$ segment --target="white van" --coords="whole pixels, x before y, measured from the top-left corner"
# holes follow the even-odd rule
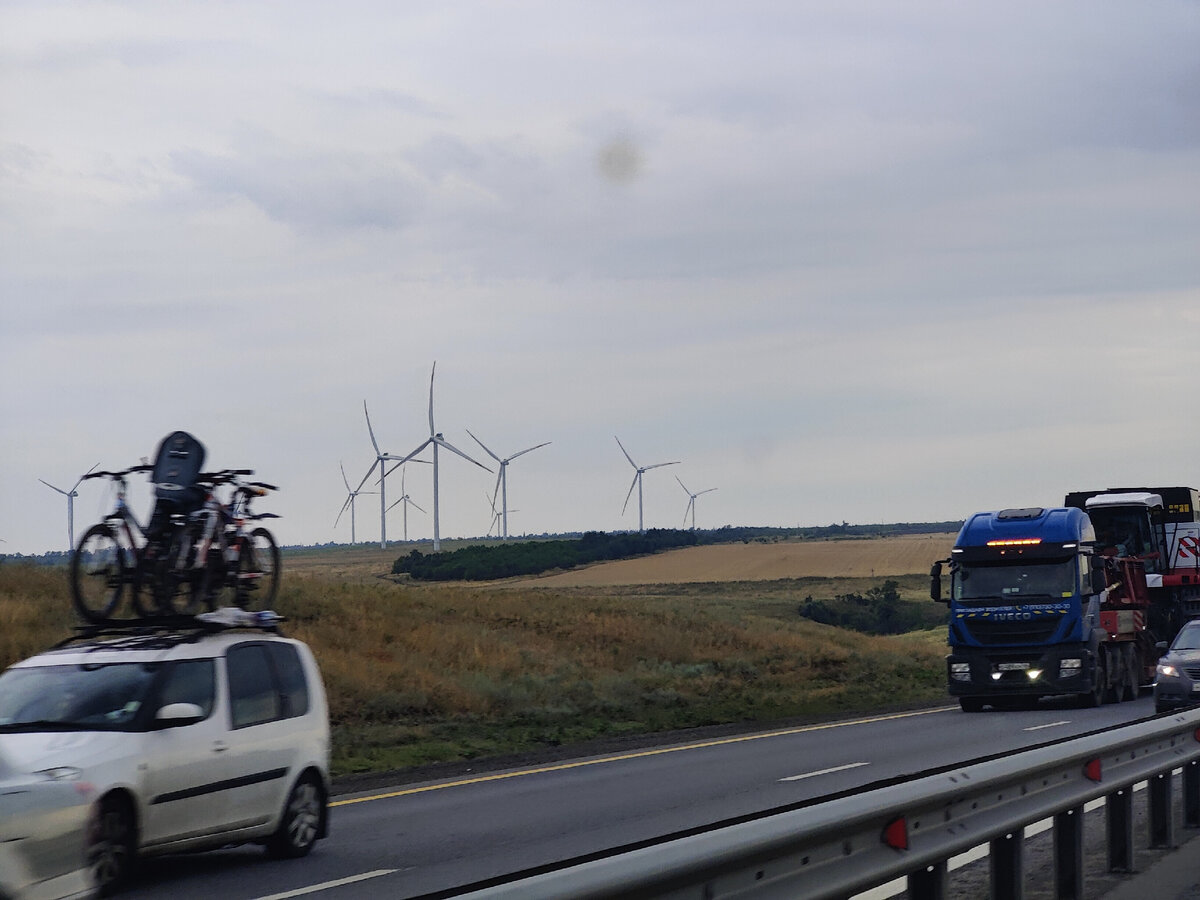
[[[234,843],[260,842],[275,856],[303,857],[328,830],[330,732],[325,691],[315,660],[306,644],[279,636],[273,629],[196,627],[179,630],[142,626],[92,634],[14,665],[0,675],[0,751],[20,769],[86,785],[95,790],[95,822],[87,851],[97,886],[110,894],[128,879],[138,856],[213,848]]]

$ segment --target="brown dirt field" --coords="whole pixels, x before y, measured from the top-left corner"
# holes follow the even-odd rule
[[[928,573],[932,562],[949,556],[956,534],[942,533],[857,540],[732,544],[682,548],[647,557],[603,563],[581,569],[528,579],[522,582],[541,587],[564,587],[772,580],[806,577],[875,577]]]

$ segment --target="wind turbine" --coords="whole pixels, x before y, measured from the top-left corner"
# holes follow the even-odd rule
[[[499,463],[499,471],[496,486],[493,492],[492,501],[493,510],[495,513],[495,502],[497,490],[501,495],[501,502],[500,513],[503,525],[503,538],[508,539],[507,518],[508,514],[507,501],[507,488],[506,477],[507,465],[514,459],[531,451],[547,445],[552,442],[544,442],[516,453],[506,458],[502,459],[493,452],[472,433],[467,429],[468,434],[494,459]]]
[[[59,488],[42,479],[38,479],[42,483],[54,490],[67,497],[68,531],[69,544],[68,552],[72,551],[75,547],[73,533],[73,499],[78,496],[77,489],[79,485],[86,476],[96,469],[99,464],[99,462],[90,468],[84,475],[80,477],[70,491],[65,491]]]
[[[355,505],[355,499],[360,494],[374,494],[374,491],[362,491],[362,482],[357,488],[353,489],[350,486],[343,465],[339,462],[342,476],[348,492],[348,496],[335,521],[334,526],[336,529],[338,522],[348,507],[351,513],[352,544],[356,544]],[[367,472],[369,477],[370,471]],[[364,484],[366,479],[364,476]]]
[[[495,494],[489,497],[485,490],[484,497],[490,502],[492,513],[491,522],[486,536],[490,537],[493,528],[497,529],[497,535],[499,538],[499,527],[501,519],[501,515],[500,511],[495,504]],[[513,513],[520,512],[517,509],[507,511]]]
[[[401,467],[402,479],[402,484],[401,489],[402,495],[400,499],[396,501],[388,507],[389,510],[402,503],[404,504],[403,512],[404,534],[404,541],[408,542],[407,523],[407,509],[409,504],[425,514],[425,511],[410,498],[405,489],[405,469]]]
[[[635,470],[635,475],[622,509],[623,516],[635,486],[638,490],[639,504],[639,533],[644,533],[642,479],[644,472],[654,468],[676,464],[680,461],[666,462],[640,467],[636,464],[616,436],[614,436],[623,453]]]
[[[367,409],[366,401],[364,399],[364,413],[368,427],[370,438],[376,453],[376,458],[355,491],[360,490],[375,469],[379,467],[381,475],[379,482],[380,488],[381,531],[380,544],[381,549],[386,548],[386,491],[385,482],[386,474],[383,470],[384,463],[388,461],[403,461],[403,457],[398,457],[381,451],[374,435]]]
[[[684,515],[683,520],[686,525],[689,510],[692,518],[691,530],[695,532],[695,502],[697,497],[703,494],[717,490],[717,488],[706,489],[696,493],[692,493],[676,475],[675,477],[683,489],[689,496],[689,502]]]
[[[411,460],[428,446],[433,445],[433,515],[434,531],[433,548],[434,552],[440,552],[439,495],[439,484],[438,449],[442,447],[490,473],[491,469],[475,460],[446,441],[441,433],[437,432],[434,422],[433,388],[436,365],[435,361],[431,371],[429,409],[429,420],[430,432],[429,437],[414,450],[400,460],[400,465]]]

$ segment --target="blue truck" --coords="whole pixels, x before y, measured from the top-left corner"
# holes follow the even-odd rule
[[[931,598],[949,605],[948,689],[965,711],[1029,706],[1046,696],[1073,696],[1086,706],[1131,699],[1153,678],[1157,658],[1185,620],[1200,615],[1200,527],[1198,493],[1189,488],[1143,488],[1069,493],[1062,507],[1008,509],[974,514],[963,523],[949,559],[936,561],[931,570]],[[949,596],[942,597],[942,575],[949,565]]]

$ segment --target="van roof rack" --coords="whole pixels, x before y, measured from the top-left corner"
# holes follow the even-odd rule
[[[279,624],[285,618],[270,610],[253,612],[233,607],[226,607],[197,615],[179,615],[108,620],[104,622],[74,627],[75,634],[55,644],[53,650],[77,641],[88,641],[103,638],[124,638],[125,640],[105,641],[105,647],[135,647],[149,649],[174,646],[186,642],[194,642],[204,635],[236,629],[256,630],[279,634]]]

